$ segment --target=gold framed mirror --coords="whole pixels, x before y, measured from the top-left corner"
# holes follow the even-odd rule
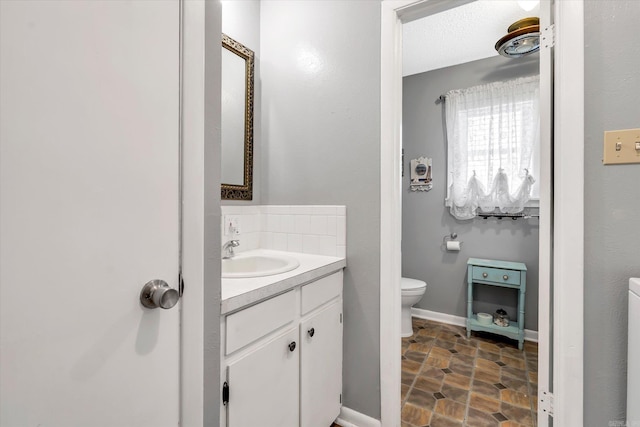
[[[222,33],[222,109],[221,142],[221,199],[226,200],[252,200],[253,176],[253,109],[254,87],[254,52],[240,43]]]

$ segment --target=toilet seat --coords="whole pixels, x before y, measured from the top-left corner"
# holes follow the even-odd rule
[[[421,291],[425,289],[427,285],[424,281],[422,281],[414,279],[402,277],[401,280],[401,289],[403,292],[406,291]]]

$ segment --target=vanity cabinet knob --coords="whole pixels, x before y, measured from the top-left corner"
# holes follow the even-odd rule
[[[308,333],[310,337],[313,337],[315,333],[315,332],[314,328],[312,328],[308,330]]]
[[[508,280],[509,276],[507,275],[503,275],[503,279],[506,280]]]
[[[483,278],[487,278],[488,277],[488,273],[484,272],[483,271],[482,276]]]
[[[292,342],[288,345],[289,350],[292,352],[295,350],[296,346],[296,342],[294,341]]]

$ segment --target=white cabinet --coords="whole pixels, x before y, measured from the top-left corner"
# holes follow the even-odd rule
[[[230,387],[230,393],[228,405],[228,426],[262,426],[269,427],[296,426],[299,418],[298,392],[299,384],[299,360],[300,351],[297,344],[298,338],[298,328],[294,328],[268,342],[237,361],[230,363],[227,369],[227,376]]]
[[[341,303],[335,302],[301,323],[301,342],[300,369],[301,391],[300,395],[301,427],[329,427],[340,412],[342,387],[342,342]]]
[[[222,319],[221,328],[224,345],[222,364],[222,379],[228,386],[228,400],[221,409],[221,426],[234,427],[328,427],[338,417],[341,408],[342,372],[342,271],[335,273],[231,314]]]

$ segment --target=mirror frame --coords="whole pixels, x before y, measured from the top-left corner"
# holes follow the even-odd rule
[[[221,199],[226,200],[252,200],[253,180],[253,113],[254,91],[254,52],[240,43],[223,33],[222,36],[222,47],[237,55],[245,60],[245,99],[244,166],[244,183],[241,185],[221,183]]]

